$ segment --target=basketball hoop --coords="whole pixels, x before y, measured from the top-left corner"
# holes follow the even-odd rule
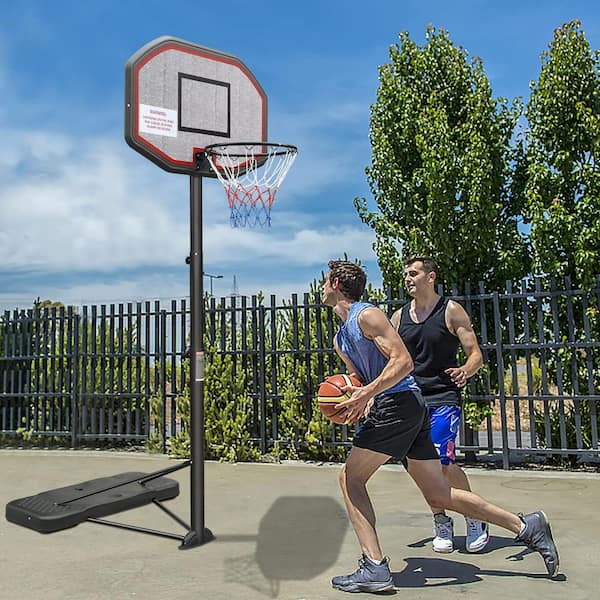
[[[297,155],[297,146],[277,143],[260,142],[258,143],[237,143],[213,144],[205,147],[205,156],[216,176],[224,187],[231,212],[230,220],[232,227],[242,227],[271,226],[271,209],[279,187],[287,174]]]

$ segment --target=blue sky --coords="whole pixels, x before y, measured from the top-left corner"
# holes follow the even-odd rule
[[[567,2],[522,0],[518,2],[387,0],[279,1],[204,3],[180,0],[31,1],[3,0],[0,33],[0,308],[28,307],[37,296],[74,304],[181,298],[189,295],[189,275],[184,260],[189,251],[189,177],[165,172],[127,146],[123,134],[124,67],[130,56],[151,40],[166,34],[238,56],[252,71],[269,97],[269,139],[298,145],[299,156],[280,191],[269,230],[231,230],[224,193],[216,181],[204,179],[204,271],[224,277],[212,281],[215,296],[231,294],[235,277],[239,294],[274,293],[287,298],[291,292],[303,293],[331,259],[346,254],[363,262],[374,285],[382,281],[371,246],[374,236],[360,221],[352,204],[355,196],[371,198],[364,171],[370,162],[369,107],[376,99],[378,66],[388,61],[388,50],[402,30],[422,44],[427,23],[447,29],[453,42],[482,59],[495,96],[528,97],[529,82],[540,74],[540,55],[551,40],[555,27],[578,17],[592,47],[600,48],[600,10],[597,2],[574,0]]]

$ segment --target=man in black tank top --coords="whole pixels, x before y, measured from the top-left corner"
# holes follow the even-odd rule
[[[399,333],[411,355],[414,365],[413,375],[420,388],[429,410],[432,439],[440,456],[443,472],[449,484],[456,489],[471,490],[467,476],[460,466],[456,464],[455,445],[460,419],[461,389],[482,365],[482,354],[468,316],[463,307],[456,302],[440,296],[434,291],[438,267],[430,257],[412,257],[405,262],[405,284],[412,301],[394,313],[392,323]],[[434,517],[434,530],[433,549],[437,552],[447,553],[454,550],[453,521],[440,507],[430,506]],[[480,552],[489,542],[489,529],[487,523],[466,516],[466,549],[470,552]],[[467,358],[463,365],[458,366],[456,354],[460,344]]]

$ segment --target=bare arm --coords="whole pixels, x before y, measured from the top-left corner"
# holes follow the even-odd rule
[[[464,308],[459,303],[449,300],[446,312],[446,323],[450,331],[459,338],[462,347],[467,357],[466,363],[458,368],[450,368],[445,371],[451,378],[454,383],[459,387],[463,387],[469,378],[476,374],[483,364],[483,359],[481,350],[479,345],[469,317]]]
[[[365,309],[359,316],[358,323],[365,337],[373,341],[379,350],[388,360],[382,372],[371,382],[359,388],[349,388],[352,392],[350,399],[340,403],[336,406],[346,406],[349,412],[356,412],[363,413],[369,399],[388,389],[412,372],[413,368],[413,363],[409,353],[400,337],[391,325],[385,314],[380,310],[374,307]],[[338,351],[343,361],[345,357]]]
[[[347,355],[341,351],[338,344],[336,335],[334,338],[334,348],[339,357],[341,358],[345,365],[348,373],[353,375],[360,380],[362,379],[357,372],[355,367]],[[374,398],[370,397],[367,401],[360,415],[366,417],[368,414],[373,403]],[[351,393],[355,390],[360,388],[351,386],[347,386],[342,389]],[[350,410],[346,414],[347,422],[350,422],[352,414]]]

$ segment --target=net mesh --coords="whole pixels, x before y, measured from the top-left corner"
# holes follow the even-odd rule
[[[271,143],[238,143],[207,146],[205,150],[206,158],[225,190],[230,209],[230,222],[233,227],[267,227],[271,225],[271,209],[280,186],[296,157],[298,151],[295,146]]]

